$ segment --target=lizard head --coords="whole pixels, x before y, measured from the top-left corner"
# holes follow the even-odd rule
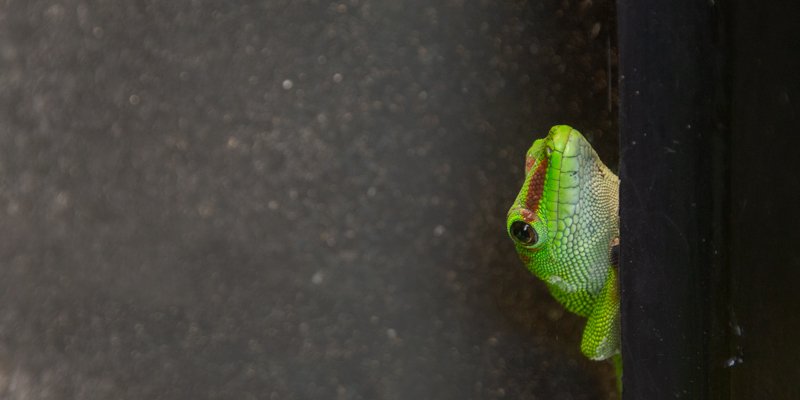
[[[617,179],[602,163],[592,147],[579,132],[566,125],[552,127],[547,137],[535,141],[526,154],[524,183],[507,216],[507,230],[514,243],[520,257],[530,271],[547,282],[576,287],[585,287],[585,282],[580,282],[591,273],[575,273],[585,268],[608,263],[610,236],[617,235],[614,225],[617,209],[615,202]]]

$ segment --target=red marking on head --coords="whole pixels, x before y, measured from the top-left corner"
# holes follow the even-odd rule
[[[529,223],[533,222],[536,217],[536,214],[530,210],[526,209],[521,209],[520,211],[520,215],[524,222]]]
[[[528,189],[525,201],[525,206],[531,213],[535,214],[538,209],[543,192],[546,173],[549,159],[545,158],[540,161],[529,182]]]
[[[527,174],[533,166],[535,161],[535,159],[531,157],[527,157],[526,159],[525,166],[525,173]]]

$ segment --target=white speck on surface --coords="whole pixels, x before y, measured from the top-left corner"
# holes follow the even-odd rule
[[[367,191],[367,195],[370,197],[374,197],[376,195],[377,191],[375,187],[369,187]]]
[[[322,271],[318,271],[313,274],[313,275],[311,279],[311,283],[317,285],[319,285],[323,283],[324,279],[324,274]]]
[[[288,90],[292,89],[293,85],[293,84],[292,80],[287,79],[283,81],[282,84],[283,89]]]
[[[741,357],[735,356],[736,357],[731,357],[726,360],[725,363],[725,367],[730,368],[740,364],[743,363],[743,359]]]
[[[443,235],[446,231],[446,228],[442,225],[437,225],[434,229],[433,231],[434,235],[438,237]]]
[[[601,23],[599,22],[595,22],[590,32],[590,36],[593,40],[595,38],[599,35],[601,28]]]
[[[735,365],[735,358],[730,358],[726,360],[725,365],[727,367],[731,367]]]
[[[69,194],[63,191],[58,193],[55,200],[57,205],[63,207],[67,206],[69,203]]]
[[[138,105],[139,104],[141,100],[139,96],[135,94],[133,94],[129,96],[129,100],[130,104],[134,105]]]
[[[70,203],[70,196],[67,192],[61,191],[55,197],[53,201],[53,207],[55,211],[62,211],[68,208]]]
[[[397,333],[395,329],[390,328],[386,330],[387,337],[391,340],[396,340],[398,337]]]
[[[340,73],[335,73],[332,78],[335,83],[339,83],[342,82],[343,78],[343,75]]]
[[[267,205],[270,210],[277,210],[279,206],[279,204],[278,202],[274,200],[270,200]]]

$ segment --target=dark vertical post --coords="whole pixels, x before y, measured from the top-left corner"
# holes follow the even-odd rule
[[[722,64],[715,5],[713,1],[679,0],[667,2],[652,0],[619,0],[618,5],[618,24],[620,59],[621,259],[622,321],[625,399],[708,399],[719,350],[725,346],[725,336],[711,333],[721,330],[717,315],[724,302],[726,287],[724,276],[726,175],[724,171],[727,153],[723,136],[725,103]]]
[[[756,399],[800,399],[800,267],[800,118],[800,34],[796,18],[800,13],[800,2],[732,1],[732,40],[735,45],[732,53],[731,198],[731,314],[733,333],[731,340],[731,398],[735,400]]]

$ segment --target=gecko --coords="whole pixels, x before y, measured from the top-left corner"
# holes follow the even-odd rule
[[[518,255],[529,271],[544,282],[554,298],[569,311],[587,319],[580,345],[581,352],[591,360],[610,360],[616,365],[617,385],[621,391],[622,362],[620,352],[620,302],[618,288],[618,273],[614,254],[619,244],[619,179],[602,161],[589,143],[580,132],[567,125],[558,125],[553,127],[545,138],[536,140],[527,152],[525,160],[525,177],[522,187],[507,214],[507,231],[514,243]]]

